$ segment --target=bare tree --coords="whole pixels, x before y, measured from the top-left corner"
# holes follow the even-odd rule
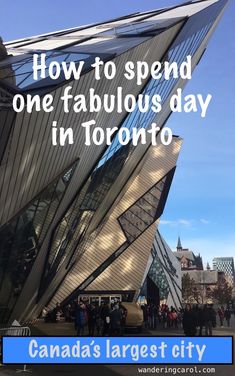
[[[219,303],[217,304],[228,304],[232,299],[232,292],[233,288],[231,287],[225,279],[222,279],[214,289],[212,293],[213,298]]]

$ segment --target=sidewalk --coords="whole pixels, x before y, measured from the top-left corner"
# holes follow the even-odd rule
[[[107,376],[135,376],[145,372],[140,371],[148,366],[126,365],[113,365],[115,366],[91,365],[35,365],[27,367],[32,371],[32,375],[37,376],[43,376],[66,375],[73,376],[84,375],[88,376],[90,375],[94,376],[98,375]],[[43,322],[37,322],[32,328],[32,335],[46,335],[51,336],[55,335],[74,336],[75,332],[73,324],[67,323],[46,324]],[[183,336],[183,329],[159,328],[156,330],[145,330],[140,335],[163,336]],[[212,373],[216,376],[235,376],[235,365],[231,366],[217,366],[209,365],[208,369],[214,368],[216,372],[208,372],[208,375]],[[233,335],[235,338],[235,320],[233,319],[231,323],[232,325],[230,328],[226,327],[222,328],[218,327],[212,331],[214,335]],[[16,369],[23,368],[23,366],[2,366],[0,369],[0,376],[16,376]],[[185,373],[184,369],[190,366],[176,366],[167,366],[176,369],[182,368],[180,373],[187,375],[196,375],[196,373]],[[198,373],[205,374],[203,370],[204,366],[198,365]],[[155,367],[160,369],[165,366],[155,365]],[[132,336],[134,335],[126,332],[126,336]],[[153,368],[153,365],[148,368]],[[174,373],[168,373],[168,375],[172,374]],[[160,375],[161,373],[156,372]],[[135,334],[136,336],[140,334]]]

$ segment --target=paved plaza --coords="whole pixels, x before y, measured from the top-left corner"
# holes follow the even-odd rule
[[[165,365],[164,370],[160,370],[164,367],[160,365],[143,366],[131,365],[113,365],[115,366],[91,365],[34,365],[28,367],[35,376],[67,375],[72,376],[82,375],[90,376],[88,375],[117,376],[134,376],[143,373],[147,373],[145,368],[149,368],[148,373],[153,374],[167,374],[167,375],[183,373],[187,375],[196,375],[197,373],[208,374],[212,374],[218,376],[234,376],[235,372],[235,366],[206,366],[198,365],[192,373],[193,366],[190,371],[186,372],[184,370],[190,366],[179,366]],[[32,335],[46,335],[51,336],[55,335],[74,336],[75,332],[73,324],[67,323],[46,324],[43,322],[38,322],[32,328]],[[162,329],[158,328],[157,330],[144,330],[140,335],[144,336],[148,335],[157,336],[179,336],[183,335],[182,329]],[[231,327],[226,327],[222,328],[218,327],[213,331],[213,335],[223,336],[232,334],[235,338],[235,320],[233,316],[231,323]],[[20,366],[2,366],[0,370],[0,376],[12,376],[16,374],[16,370]],[[125,336],[138,336],[134,333],[126,333]],[[215,351],[220,351],[220,349],[215,349]],[[167,367],[170,368],[167,373]]]

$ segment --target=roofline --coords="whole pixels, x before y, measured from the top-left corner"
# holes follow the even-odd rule
[[[84,30],[92,26],[94,27],[97,26],[108,23],[122,20],[126,18],[134,17],[140,15],[147,15],[152,13],[161,14],[180,7],[183,7],[198,3],[201,3],[209,1],[219,2],[222,0],[197,0],[195,1],[191,0],[182,3],[163,8],[158,8],[154,10],[148,10],[143,12],[139,12],[131,13],[127,15],[123,15],[116,18],[105,20],[101,22],[87,24],[71,28],[58,30],[53,32],[50,32],[32,36],[26,38],[22,38],[6,42],[3,44],[7,47],[13,44],[22,42],[26,42],[32,40],[36,38],[51,36],[59,34],[63,34],[67,32],[70,32]],[[230,0],[224,0],[228,2]]]

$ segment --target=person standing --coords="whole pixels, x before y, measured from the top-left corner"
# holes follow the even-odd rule
[[[96,314],[96,326],[97,336],[98,336],[102,333],[103,323],[101,317],[101,308],[103,303],[101,303],[101,306],[97,305],[95,306]]]
[[[175,308],[172,308],[171,317],[172,315],[172,327],[175,327],[173,328],[178,329],[178,317],[177,312]]]
[[[230,327],[230,323],[231,315],[230,309],[227,307],[224,313],[224,316],[227,322],[227,326]]]
[[[150,303],[148,307],[148,325],[149,329],[154,329],[154,308],[152,303]]]
[[[223,327],[224,313],[224,308],[222,305],[218,310],[218,314],[220,321],[220,326]]]
[[[100,312],[100,316],[102,320],[103,323],[102,336],[107,336],[109,335],[110,327],[110,309],[108,304],[107,303],[103,305]]]
[[[154,327],[155,331],[157,329],[158,321],[158,315],[159,307],[155,304],[153,308],[154,323]]]
[[[88,308],[88,312],[87,310],[88,316],[88,335],[90,336],[94,336],[95,326],[96,328],[97,313],[96,308],[94,304],[91,304]]]
[[[216,313],[214,309],[212,304],[208,304],[204,306],[203,313],[203,319],[205,327],[205,335],[208,336],[212,336],[212,328],[215,327],[216,327]]]
[[[146,330],[148,327],[148,308],[146,304],[142,304],[144,305],[141,305],[141,308],[143,312],[143,317],[144,323]]]
[[[64,311],[65,321],[67,322],[71,322],[71,305],[69,304],[65,307]]]
[[[87,312],[85,304],[82,301],[77,307],[75,317],[75,328],[77,331],[77,335],[80,336],[80,335],[82,336],[84,335],[84,331],[87,324]]]
[[[121,322],[122,316],[121,311],[118,304],[115,304],[112,311],[111,311],[110,315],[111,333],[113,335],[119,335],[121,331]]]
[[[127,311],[122,305],[119,307],[121,314],[121,329],[120,334],[121,336],[124,335],[126,325]]]
[[[198,335],[201,336],[202,336],[202,332],[204,325],[205,327],[204,316],[204,312],[202,307],[199,307],[198,314],[198,323],[199,331]]]
[[[196,334],[196,326],[197,324],[194,312],[193,311],[190,304],[186,304],[185,310],[183,314],[183,316],[182,323],[184,332],[186,336],[195,336]]]

